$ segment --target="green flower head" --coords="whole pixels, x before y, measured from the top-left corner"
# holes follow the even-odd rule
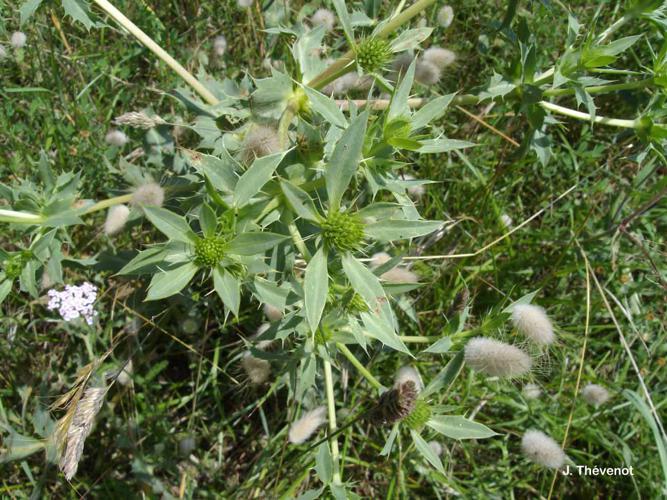
[[[419,432],[422,429],[431,417],[432,412],[430,406],[422,399],[417,400],[414,408],[411,413],[406,416],[403,421],[409,428]]]
[[[195,263],[203,267],[207,267],[211,268],[216,266],[221,261],[225,255],[225,238],[216,235],[215,237],[199,238],[195,244]]]
[[[391,57],[391,50],[388,42],[382,39],[374,38],[368,38],[360,42],[356,49],[356,61],[358,66],[367,73],[376,73],[383,69],[388,63]]]
[[[362,220],[356,215],[343,212],[331,212],[321,224],[323,238],[325,242],[329,247],[337,250],[343,252],[351,251],[357,249],[361,246],[364,237],[363,224]]]

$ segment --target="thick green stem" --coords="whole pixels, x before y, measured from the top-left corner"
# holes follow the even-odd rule
[[[646,78],[646,79],[634,81],[615,84],[585,87],[585,91],[590,94],[603,94],[623,90],[627,90],[645,88],[651,86],[654,82],[654,78]],[[549,89],[544,92],[544,96],[556,97],[554,96],[575,95],[575,89]]]
[[[348,360],[370,384],[380,391],[385,387],[373,376],[344,344],[340,343],[336,343],[337,348]]]
[[[128,194],[115,197],[100,201],[87,208],[82,214],[88,214],[108,208],[115,205],[126,203],[130,202],[132,198],[133,194]]]
[[[92,0],[120,25],[133,35],[136,39],[150,50],[161,59],[198,93],[206,102],[212,105],[218,104],[219,100],[200,82],[178,62],[136,25],[121,12],[106,0]]]
[[[36,214],[25,212],[16,211],[10,210],[0,209],[0,222],[14,223],[19,224],[41,224],[45,219],[41,216]]]
[[[327,359],[323,359],[327,402],[329,426],[330,433],[334,434],[337,429],[336,413],[332,372],[330,361]],[[333,480],[334,484],[341,484],[341,477],[339,451],[337,436],[330,440],[331,453],[333,464]]]
[[[350,49],[342,56],[326,69],[307,84],[310,88],[320,89],[337,78],[352,70],[355,65],[352,64],[355,58],[354,50]],[[379,31],[374,36],[378,38],[386,38],[402,25],[411,19],[416,16],[435,2],[435,0],[420,0],[392,19]]]
[[[586,121],[591,121],[591,115],[564,107],[545,101],[540,101],[539,104],[544,108],[550,111],[570,117]],[[599,116],[595,116],[592,121],[597,124],[605,125],[622,128],[627,128],[634,129],[639,128],[639,123],[637,120],[633,120],[610,118]]]

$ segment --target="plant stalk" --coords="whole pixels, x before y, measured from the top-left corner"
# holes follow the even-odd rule
[[[348,360],[370,384],[378,390],[384,389],[384,386],[373,376],[344,344],[340,343],[336,343],[337,348]]]
[[[92,0],[120,25],[133,35],[136,39],[161,59],[198,93],[208,104],[214,105],[219,103],[219,100],[198,80],[151,38],[115,7],[108,0]]]
[[[335,433],[337,429],[336,413],[335,404],[333,382],[331,364],[328,359],[323,359],[327,402],[328,412],[329,430],[331,434]],[[333,480],[334,484],[341,484],[341,479],[339,450],[337,437],[333,437],[330,441],[331,452],[333,464]]]
[[[16,223],[21,224],[39,224],[43,222],[44,218],[39,215],[27,212],[16,211],[10,210],[0,209],[0,222]]]
[[[84,215],[99,211],[112,206],[124,203],[130,202],[132,198],[133,194],[127,194],[103,200],[96,203],[86,209],[83,213]]]
[[[591,116],[590,114],[574,110],[541,100],[538,104],[547,110],[573,118],[586,121],[591,121]],[[639,128],[639,122],[635,120],[620,119],[597,116],[592,119],[593,123],[616,127],[634,129]]]

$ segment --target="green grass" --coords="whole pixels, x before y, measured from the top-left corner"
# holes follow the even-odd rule
[[[476,419],[500,435],[479,441],[443,441],[446,476],[435,471],[422,460],[405,436],[389,459],[380,456],[388,431],[360,421],[339,438],[344,467],[343,477],[362,498],[444,498],[451,489],[466,498],[547,498],[555,474],[530,463],[520,454],[520,437],[527,428],[539,428],[561,442],[571,415],[566,451],[575,463],[609,467],[634,466],[635,477],[557,477],[553,498],[658,498],[666,480],[653,431],[639,409],[623,396],[624,389],[642,395],[639,381],[594,281],[587,277],[584,255],[600,281],[662,419],[666,412],[665,237],[664,165],[638,166],[641,143],[632,133],[566,120],[554,129],[553,157],[547,167],[454,108],[438,124],[449,137],[472,141],[479,145],[459,154],[408,157],[414,176],[435,180],[420,203],[424,217],[457,222],[443,237],[423,251],[425,255],[473,253],[505,232],[499,216],[507,214],[518,224],[546,206],[544,214],[493,247],[472,257],[419,261],[413,266],[427,286],[408,295],[418,311],[418,324],[401,314],[402,335],[433,336],[441,334],[459,292],[468,289],[472,307],[466,328],[512,339],[497,326],[481,322],[490,310],[499,310],[528,292],[537,291],[536,302],[548,309],[560,335],[547,360],[530,377],[545,393],[538,401],[526,401],[521,395],[522,383],[492,382],[465,368],[452,387],[439,395],[436,404],[472,410]],[[134,373],[132,386],[114,385],[86,446],[77,476],[70,485],[39,455],[0,465],[0,492],[6,497],[106,498],[172,495],[193,498],[277,498],[291,488],[294,495],[319,486],[312,455],[286,443],[287,428],[298,412],[281,383],[256,388],[244,382],[239,360],[245,349],[244,341],[264,321],[258,303],[245,298],[238,321],[226,319],[218,298],[201,286],[161,304],[143,304],[135,292],[143,283],[114,276],[125,252],[152,241],[150,223],[139,221],[113,241],[101,234],[99,213],[72,231],[71,258],[97,258],[92,272],[70,262],[65,273],[73,283],[87,278],[102,285],[100,330],[92,340],[54,320],[42,302],[16,292],[1,306],[0,341],[0,402],[15,430],[34,436],[41,409],[69,388],[79,367],[89,362],[86,340],[98,355],[124,330],[130,336],[111,357],[122,362],[132,353]],[[37,183],[37,164],[43,150],[55,172],[81,172],[81,198],[99,199],[125,191],[131,163],[158,177],[171,178],[179,172],[148,163],[146,157],[127,154],[146,143],[142,130],[127,130],[132,142],[120,151],[106,147],[104,137],[114,116],[148,107],[174,122],[192,116],[166,93],[183,84],[147,51],[112,25],[89,32],[62,15],[62,9],[46,6],[24,27],[30,42],[19,58],[0,61],[0,181],[27,179]],[[287,45],[264,33],[257,10],[249,17],[234,1],[143,1],[114,3],[193,73],[203,66],[217,79],[268,74],[262,63],[265,56],[285,60]],[[436,29],[432,42],[456,50],[458,62],[436,90],[440,94],[479,87],[506,68],[512,46],[493,30],[505,13],[493,2],[453,2],[457,20],[449,30]],[[539,42],[539,64],[546,69],[563,49],[567,19],[561,10],[531,3],[519,11]],[[374,392],[350,364],[339,363],[333,372],[339,387],[346,376],[349,385],[337,392],[339,409],[356,409],[372,400]],[[525,118],[506,105],[466,107],[518,143],[527,129]],[[374,348],[368,356],[355,348],[365,367],[387,386],[407,358],[391,350]],[[630,118],[649,97],[647,92],[622,92],[597,99],[600,115]],[[583,361],[581,384],[597,381],[611,389],[613,399],[596,411],[575,394],[578,371]],[[415,364],[428,381],[453,357],[449,354],[418,354]],[[19,26],[13,2],[0,1],[0,44]],[[230,48],[223,62],[206,64],[213,36],[224,32]],[[7,232],[2,228],[0,247],[11,250],[28,242],[19,231]],[[585,27],[594,17],[591,2],[567,2]],[[639,44],[617,67],[638,69],[647,54]],[[196,439],[192,454],[183,454],[178,445],[186,436]],[[197,138],[186,132],[175,145],[196,148]],[[608,2],[598,23],[614,18],[616,2]],[[590,293],[590,327],[585,347],[586,295]],[[639,21],[624,28],[622,35],[635,34],[643,25]],[[303,406],[323,404],[308,392]],[[577,188],[557,203],[548,204],[575,184]],[[290,5],[292,16],[298,15],[302,1]],[[338,34],[327,39],[337,49],[341,43]],[[278,353],[274,371],[288,358]],[[626,220],[630,237],[618,230]],[[436,7],[426,12],[434,20]],[[299,347],[288,343],[286,353]]]

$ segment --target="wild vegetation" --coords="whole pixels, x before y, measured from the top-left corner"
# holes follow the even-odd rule
[[[0,376],[1,492],[7,497],[323,498],[658,497],[667,494],[667,437],[661,420],[665,412],[665,145],[667,122],[663,109],[667,79],[667,3],[653,0],[591,2],[358,2],[224,1],[23,1],[19,7],[0,0],[0,228],[0,347],[5,367]],[[576,471],[582,465],[613,471],[588,476]]]

